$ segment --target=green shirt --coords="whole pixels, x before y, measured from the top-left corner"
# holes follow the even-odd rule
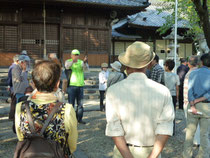
[[[68,68],[72,70],[70,81],[70,86],[84,86],[84,75],[83,68],[82,64],[83,66],[83,61],[79,59],[78,60],[75,64],[74,62],[71,67]],[[71,62],[72,62],[72,59],[67,60]]]

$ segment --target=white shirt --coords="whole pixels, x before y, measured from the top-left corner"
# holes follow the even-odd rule
[[[172,102],[172,98],[168,89],[164,86],[150,79],[148,79],[144,73],[132,73],[125,79],[120,82],[116,83],[107,90],[106,101],[106,117],[107,121],[106,130],[106,135],[111,137],[118,136],[125,136],[126,142],[132,144],[140,146],[147,146],[154,145],[155,139],[156,134],[165,135],[172,135],[173,131],[174,108]]]
[[[106,71],[101,71],[99,74],[99,90],[104,91],[106,90],[107,86],[107,82],[109,75],[109,71],[108,70]]]
[[[164,73],[165,81],[165,86],[169,89],[172,96],[176,96],[176,86],[179,86],[180,84],[179,76],[174,73],[170,72],[166,72]]]

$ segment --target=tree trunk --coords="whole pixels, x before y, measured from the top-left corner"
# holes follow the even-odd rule
[[[210,50],[210,27],[209,16],[207,4],[207,0],[203,0],[203,5],[201,4],[201,0],[192,0],[195,6],[195,9],[197,13],[199,16],[201,25],[203,29],[204,35],[206,39],[207,44]]]

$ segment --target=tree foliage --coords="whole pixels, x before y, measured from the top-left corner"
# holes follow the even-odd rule
[[[194,35],[196,41],[196,36],[197,38],[199,34],[204,34],[205,37],[207,42],[208,47],[210,48],[210,24],[209,20],[210,6],[210,1],[208,0],[178,0],[178,22],[182,22],[184,20],[188,21],[188,24],[182,24],[186,26],[185,27],[189,28],[188,32],[188,35]],[[160,12],[165,11],[171,11],[172,14],[166,17],[165,16],[166,22],[161,28],[157,30],[161,33],[159,34],[164,34],[167,30],[173,27],[175,22],[175,5],[174,0],[160,0],[168,3],[160,9],[159,10]]]

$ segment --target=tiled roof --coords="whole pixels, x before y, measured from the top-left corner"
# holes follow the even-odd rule
[[[161,5],[166,5],[162,3],[152,3],[148,8],[147,6],[146,11],[141,12],[128,16],[127,17],[126,22],[123,20],[124,25],[126,23],[133,25],[143,26],[148,27],[159,27],[163,26],[163,25],[166,21],[164,17],[165,17],[172,14],[171,13],[170,11],[164,11],[159,13],[158,9],[161,8]],[[178,27],[181,28],[188,28],[189,26],[188,22],[184,20],[180,21],[178,21]],[[119,25],[118,23],[114,25],[115,28],[120,26]],[[120,23],[122,23],[121,21]]]
[[[164,11],[160,13],[158,12],[156,7],[152,6],[150,7],[148,7],[145,12],[141,12],[130,16],[128,16],[128,23],[131,24],[143,26],[157,27],[161,27],[166,21],[164,17],[171,15],[171,12]],[[188,21],[181,20],[183,21],[178,21],[178,27],[181,28],[187,28],[189,26],[187,22]]]

